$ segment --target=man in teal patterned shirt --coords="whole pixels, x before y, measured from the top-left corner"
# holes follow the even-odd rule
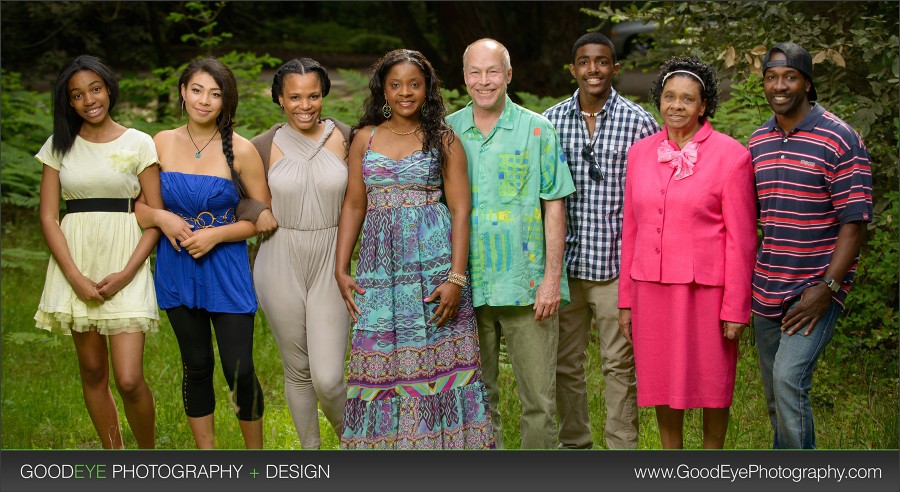
[[[467,155],[469,178],[473,190],[469,258],[472,291],[478,326],[483,376],[491,408],[497,449],[503,447],[498,385],[500,337],[504,336],[523,409],[521,423],[521,448],[555,448],[557,444],[555,397],[555,373],[558,338],[558,308],[569,301],[568,285],[563,272],[565,229],[564,198],[575,190],[568,166],[553,125],[545,118],[512,102],[507,95],[507,86],[513,77],[509,54],[503,45],[493,39],[481,39],[468,46],[463,56],[465,82],[472,101],[463,109],[449,116],[447,120],[459,136]]]

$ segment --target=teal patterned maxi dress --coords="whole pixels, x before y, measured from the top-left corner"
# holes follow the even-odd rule
[[[417,151],[397,162],[367,148],[362,164],[368,199],[368,208],[363,226],[356,280],[366,294],[354,296],[361,313],[353,331],[348,376],[348,398],[345,408],[341,444],[342,448],[429,449],[480,449],[494,447],[489,405],[480,371],[478,340],[469,287],[462,290],[457,318],[439,327],[429,321],[439,302],[424,303],[424,299],[447,278],[451,263],[450,213],[440,199],[441,165],[433,155]]]

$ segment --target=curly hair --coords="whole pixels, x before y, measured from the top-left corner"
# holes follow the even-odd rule
[[[665,77],[675,71],[687,71],[697,76],[695,78],[687,74],[676,74],[672,76],[680,76],[689,77],[697,82],[702,81],[701,92],[701,99],[706,102],[706,111],[698,118],[701,124],[705,122],[707,118],[712,118],[718,106],[719,98],[718,78],[715,70],[712,66],[705,63],[695,56],[688,57],[674,57],[665,62],[661,67],[659,73],[650,90],[650,98],[659,110]]]
[[[81,71],[91,71],[97,74],[103,81],[109,94],[108,100],[107,114],[111,113],[116,104],[119,93],[119,85],[111,69],[98,58],[90,55],[80,55],[69,61],[60,72],[55,82],[53,92],[53,123],[52,148],[54,152],[61,156],[66,156],[73,146],[77,135],[80,130],[84,120],[70,104],[70,97],[68,89],[68,83],[72,76]]]
[[[279,97],[283,95],[284,85],[284,77],[289,74],[293,74],[304,75],[310,73],[314,73],[318,75],[323,98],[327,96],[330,92],[331,82],[328,74],[324,67],[318,62],[310,58],[305,57],[297,59],[292,59],[282,65],[277,71],[274,76],[271,90],[273,103],[280,106]]]
[[[370,93],[363,104],[363,113],[360,120],[351,130],[350,141],[360,129],[368,125],[376,126],[386,121],[381,109],[386,103],[384,95],[386,77],[391,68],[400,63],[410,63],[418,67],[425,79],[426,92],[420,118],[421,127],[424,135],[422,151],[426,153],[435,151],[439,163],[443,166],[446,158],[444,150],[444,138],[449,136],[452,142],[453,131],[445,122],[446,109],[440,92],[441,82],[430,62],[418,51],[406,49],[398,49],[387,53],[373,65],[369,85]]]

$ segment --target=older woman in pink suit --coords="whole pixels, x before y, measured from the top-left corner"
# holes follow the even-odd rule
[[[733,394],[739,337],[750,318],[750,287],[757,237],[753,170],[749,153],[737,140],[713,130],[707,119],[712,117],[718,102],[717,76],[712,68],[694,57],[672,59],[665,63],[650,93],[665,123],[663,130],[632,145],[628,153],[619,298],[619,327],[634,346],[639,407],[655,406],[661,441],[664,448],[683,448],[683,410],[690,408],[703,408],[703,448],[723,448]]]

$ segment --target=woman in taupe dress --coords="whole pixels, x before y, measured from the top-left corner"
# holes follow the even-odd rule
[[[317,406],[317,400],[338,437],[340,433],[346,393],[343,370],[350,323],[350,319],[334,278],[337,225],[348,176],[345,159],[346,125],[331,119],[320,119],[323,98],[329,93],[330,85],[328,74],[320,64],[308,58],[289,60],[278,71],[273,79],[272,98],[288,118],[287,124],[279,124],[252,140],[263,158],[272,195],[272,210],[279,225],[278,229],[262,241],[255,261],[253,277],[260,304],[268,320],[282,357],[286,398],[303,449],[318,449],[321,445]]]

